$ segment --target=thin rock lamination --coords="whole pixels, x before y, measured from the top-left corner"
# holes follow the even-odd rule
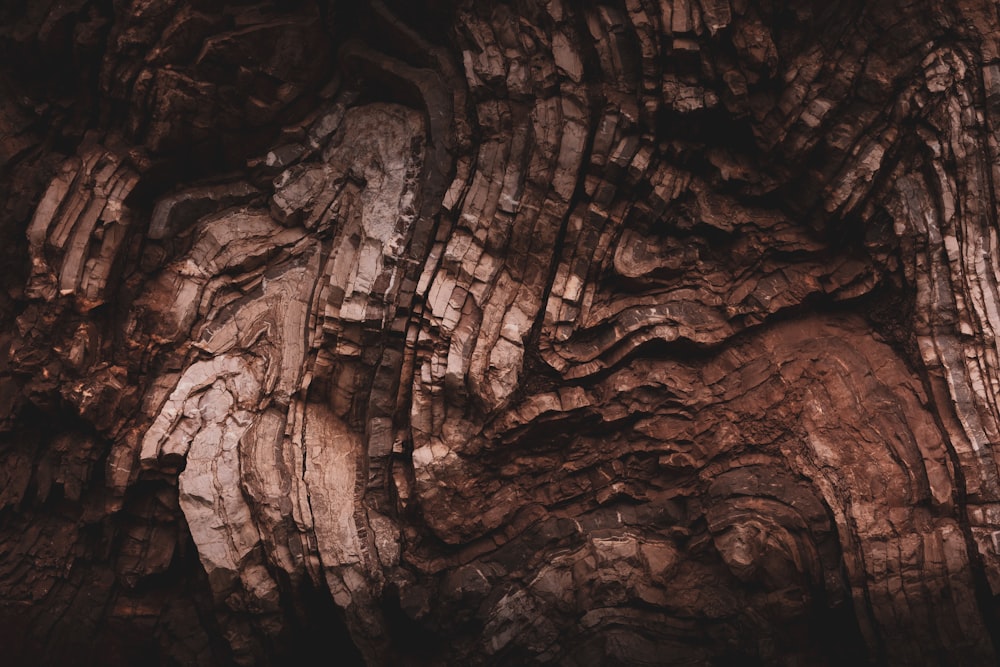
[[[997,19],[990,4],[812,3],[785,9],[758,2],[460,3],[423,7],[446,31],[398,3],[231,6],[165,1],[114,6],[96,54],[97,121],[86,134],[63,119],[72,150],[41,160],[41,135],[0,102],[1,155],[24,181],[4,176],[8,206],[27,268],[7,302],[0,398],[12,406],[5,428],[0,614],[30,638],[19,657],[55,665],[72,652],[125,665],[138,647],[102,634],[77,635],[64,624],[122,629],[149,640],[166,664],[279,664],[317,646],[372,664],[985,664],[995,660],[1000,573],[997,374],[998,295],[995,125]],[[97,591],[105,611],[87,611],[79,598]],[[26,50],[30,31],[3,39]],[[64,423],[42,424],[37,414],[62,414]],[[23,85],[5,68],[3,86]]]

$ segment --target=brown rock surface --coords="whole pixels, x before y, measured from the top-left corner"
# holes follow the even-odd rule
[[[969,0],[775,3],[753,0],[492,1],[222,3],[200,0],[68,1],[0,5],[0,321],[0,647],[13,665],[282,665],[326,655],[352,665],[992,665],[1000,649],[1000,248],[996,183],[1000,182],[1000,21],[994,4]]]

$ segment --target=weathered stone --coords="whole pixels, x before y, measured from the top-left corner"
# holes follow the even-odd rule
[[[1000,380],[997,195],[998,20],[992,7],[968,1],[805,4],[687,0],[596,2],[328,3],[74,2],[0,9],[0,213],[3,217],[0,370],[0,639],[14,664],[288,664],[324,655],[371,664],[991,664],[997,657],[1000,568]]]

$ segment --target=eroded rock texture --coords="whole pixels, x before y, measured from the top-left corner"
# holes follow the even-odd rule
[[[988,0],[776,3],[759,0],[216,3],[208,0],[5,2],[0,9],[0,247],[5,265],[0,314],[0,646],[13,664],[285,665],[320,654],[345,664],[470,665],[983,665],[997,662],[1000,582],[1000,258],[998,254],[1000,18]]]

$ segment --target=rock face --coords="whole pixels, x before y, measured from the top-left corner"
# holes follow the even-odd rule
[[[0,644],[14,665],[283,665],[325,654],[350,665],[988,665],[1000,651],[1000,224],[1000,18],[991,2],[693,0],[217,3],[206,0],[72,1],[5,4],[0,11],[0,320]]]

